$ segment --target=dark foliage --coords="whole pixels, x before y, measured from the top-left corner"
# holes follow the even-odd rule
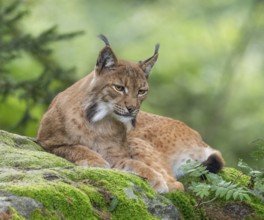
[[[52,43],[64,40],[69,40],[83,33],[82,31],[78,32],[59,34],[56,25],[44,31],[37,36],[33,36],[27,33],[21,26],[21,20],[29,13],[22,6],[21,1],[17,1],[9,2],[8,5],[0,1],[0,99],[3,104],[11,95],[26,103],[24,113],[21,118],[10,130],[18,129],[20,127],[26,127],[28,122],[35,119],[34,118],[31,113],[31,108],[38,104],[48,105],[56,93],[72,83],[74,74],[74,68],[68,69],[63,68],[52,56],[53,52],[50,46]],[[17,73],[12,70],[11,72],[9,67],[11,63],[24,57],[35,60],[33,61],[39,65],[41,70],[35,78],[30,77],[29,79],[25,76],[23,80],[17,78]],[[14,71],[20,71],[18,69]]]

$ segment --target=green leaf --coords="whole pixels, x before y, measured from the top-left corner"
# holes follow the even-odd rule
[[[238,197],[239,193],[237,190],[235,193],[234,191],[233,198],[235,201]]]
[[[232,189],[230,190],[226,193],[226,200],[229,200],[232,196],[234,192],[234,190]]]
[[[220,197],[220,198],[224,196],[226,193],[225,189],[222,187],[217,187],[216,190],[215,195],[216,197]]]
[[[253,169],[250,167],[249,166],[247,163],[243,162],[243,161],[241,158],[238,163],[238,167],[245,169],[248,173],[252,171]]]
[[[109,211],[111,212],[115,210],[118,204],[118,201],[116,197],[112,195],[111,198],[110,206],[109,207]]]
[[[193,183],[191,187],[189,187],[195,194],[197,196],[201,198],[203,198],[209,196],[211,187],[210,185],[202,183],[199,184]]]
[[[248,194],[243,194],[245,199],[246,200],[251,201],[251,199]]]

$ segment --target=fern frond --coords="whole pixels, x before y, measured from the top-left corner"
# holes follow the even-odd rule
[[[248,195],[252,193],[247,189],[243,187],[239,187],[238,184],[234,184],[234,183],[230,181],[226,181],[220,176],[216,174],[210,173],[207,171],[205,167],[200,164],[196,162],[189,162],[182,166],[182,168],[185,173],[191,177],[198,177],[204,175],[206,175],[206,182],[202,182],[194,181],[192,182],[190,187],[189,188],[194,194],[202,199],[209,196],[213,196],[215,198],[222,198],[228,200],[239,200],[243,201],[250,200],[250,196]],[[244,165],[241,161],[241,166],[245,166]]]

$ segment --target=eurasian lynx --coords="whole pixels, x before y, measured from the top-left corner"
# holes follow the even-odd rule
[[[180,164],[187,159],[202,161],[211,171],[216,171],[222,168],[223,160],[219,152],[207,147],[198,134],[180,122],[138,111],[142,102],[146,98],[148,91],[148,81],[149,74],[158,57],[159,44],[155,48],[154,55],[145,61],[131,62],[117,59],[105,36],[99,35],[106,45],[99,54],[96,65],[95,70],[55,97],[43,118],[38,133],[38,141],[46,150],[64,158],[78,165],[120,169],[133,172],[143,177],[159,192],[165,192],[177,189],[184,190],[182,183],[176,181],[175,175]]]

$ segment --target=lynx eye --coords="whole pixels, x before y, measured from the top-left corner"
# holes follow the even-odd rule
[[[118,92],[125,92],[125,87],[120,85],[113,85],[114,90],[116,90]]]
[[[140,89],[139,91],[138,89],[138,95],[141,96],[145,95],[147,92],[147,90]]]

